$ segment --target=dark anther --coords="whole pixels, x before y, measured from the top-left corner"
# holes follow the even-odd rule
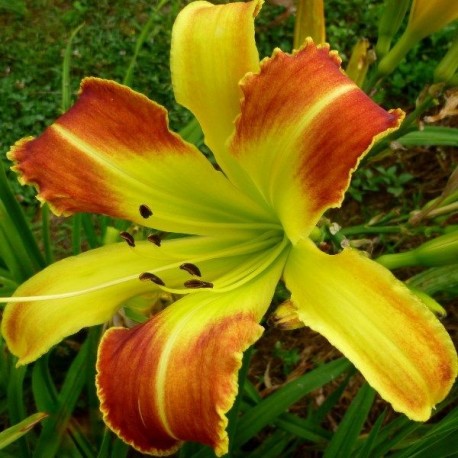
[[[151,234],[147,236],[147,240],[152,243],[158,246],[161,246],[161,239],[159,234]]]
[[[152,210],[147,206],[147,205],[143,204],[139,206],[139,211],[141,216],[146,219],[152,216],[153,214]]]
[[[165,286],[165,284],[162,279],[161,279],[157,276],[154,274],[149,272],[145,272],[141,274],[140,273],[139,279],[143,281],[150,281],[156,284],[161,286]]]
[[[135,241],[133,237],[130,233],[124,231],[120,233],[120,237],[124,239],[130,247],[135,247]]]
[[[200,277],[202,276],[200,270],[196,265],[189,263],[185,263],[181,265],[180,268],[181,269],[189,273],[189,274],[194,275]]]
[[[213,288],[213,283],[199,280],[189,280],[184,283],[184,286],[188,288],[194,288],[192,289],[203,288]]]

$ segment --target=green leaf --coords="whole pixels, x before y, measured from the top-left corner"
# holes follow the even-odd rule
[[[452,294],[458,287],[458,264],[454,264],[450,265],[431,268],[412,277],[407,282],[408,286],[410,287],[419,289],[427,294],[432,296],[440,292],[446,292]]]
[[[250,452],[249,455],[250,458],[277,458],[285,455],[283,453],[285,449],[290,443],[294,441],[294,436],[287,434],[283,431],[276,431],[261,443],[255,450]]]
[[[373,456],[384,456],[389,451],[399,444],[402,440],[414,432],[422,426],[421,423],[417,423],[410,421],[406,416],[401,416],[396,419],[383,428],[378,435],[373,446]]]
[[[426,146],[441,145],[458,146],[458,128],[453,128],[437,126],[426,126],[422,130],[411,132],[397,139],[396,141],[405,146],[415,146],[419,145]]]
[[[383,411],[381,415],[377,419],[366,439],[362,442],[362,446],[357,458],[373,458],[373,450],[374,444],[382,425],[386,415],[386,411]]]
[[[237,396],[231,410],[227,413],[228,423],[227,431],[229,439],[229,453],[233,452],[232,451],[233,438],[235,437],[238,428],[239,412],[241,404],[241,400],[243,395],[243,389],[239,389]],[[251,347],[244,353],[243,357],[242,366],[238,374],[238,386],[243,387],[247,379],[251,357],[253,352],[253,347]]]
[[[88,369],[89,351],[92,348],[88,339],[80,349],[68,371],[61,390],[58,396],[57,408],[54,412],[50,412],[50,417],[44,422],[42,431],[36,446],[34,454],[34,458],[51,458],[55,456],[58,451],[71,416],[86,380],[85,373]]]
[[[15,367],[16,358],[12,358],[14,364],[11,364],[7,390],[7,396],[9,419],[11,423],[18,423],[26,418],[26,410],[24,400],[24,380],[27,370],[26,366]],[[19,441],[19,446],[21,450],[21,453],[24,458],[29,456],[28,442],[26,438],[21,438]]]
[[[451,412],[437,424],[431,427],[429,431],[413,444],[404,450],[392,455],[393,458],[428,458],[435,456],[443,458],[455,456],[458,449],[458,408],[456,408]]]
[[[325,443],[331,439],[332,433],[319,427],[317,424],[312,426],[307,419],[300,418],[293,414],[288,413],[284,413],[275,420],[274,424],[279,428],[294,435],[299,438],[316,443]]]
[[[17,424],[1,432],[0,433],[0,449],[2,449],[18,439],[27,433],[32,428],[38,423],[48,416],[48,413],[38,412],[28,417],[24,420]]]
[[[369,412],[375,397],[375,392],[366,382],[359,391],[356,397],[351,404],[338,428],[324,454],[324,458],[344,457],[348,457],[352,456],[352,450],[355,448],[357,439]]]
[[[33,265],[34,270],[38,271],[46,265],[36,241],[21,207],[18,203],[11,189],[6,176],[3,164],[0,160],[0,192],[1,200],[4,206],[9,219],[15,227],[15,233],[21,239],[21,244],[16,247],[19,249],[24,249],[27,253],[26,259],[30,258]]]
[[[332,392],[315,412],[311,413],[307,420],[310,425],[321,424],[331,410],[337,403],[341,397],[351,378],[357,370],[353,367],[348,371],[348,374],[344,381],[339,385],[337,389]]]
[[[258,405],[251,409],[239,420],[237,432],[235,439],[235,446],[240,447],[252,437],[256,435],[262,428],[271,423],[281,414],[286,411],[289,407],[310,392],[318,388],[332,380],[350,367],[350,363],[344,358],[323,365],[303,376],[286,384],[280,389],[260,402]]]

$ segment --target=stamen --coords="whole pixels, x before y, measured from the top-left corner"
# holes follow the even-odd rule
[[[243,267],[218,280],[215,287],[212,283],[194,279],[188,281],[183,285],[187,288],[172,288],[160,285],[161,289],[172,294],[178,294],[182,295],[196,293],[202,288],[208,288],[215,293],[230,291],[248,282],[261,272],[279,256],[285,256],[288,252],[288,242],[286,238],[279,245],[267,258],[263,254],[256,256],[254,260]],[[236,245],[231,245],[221,249],[198,255],[190,259],[193,264],[219,258],[246,255],[258,252],[264,252],[280,242],[280,234],[276,231],[272,231]],[[140,273],[136,273],[77,290],[54,294],[33,296],[0,297],[0,303],[14,303],[44,301],[72,298],[99,291],[132,281],[138,281]],[[180,261],[154,267],[156,273],[177,269],[184,263]],[[135,246],[133,236],[124,231],[121,236],[131,246]],[[148,252],[144,251],[143,256],[147,256]],[[133,252],[140,255],[135,249]]]
[[[195,265],[191,263],[185,263],[181,265],[180,268],[181,269],[187,272],[192,275],[194,275],[200,277],[202,276],[199,268]]]
[[[135,242],[134,237],[129,233],[124,231],[120,233],[120,237],[124,239],[130,247],[135,247]]]
[[[153,214],[152,210],[145,204],[143,204],[139,206],[139,211],[141,216],[146,219],[152,216]]]
[[[159,235],[160,234],[151,234],[147,236],[147,240],[152,243],[156,245],[157,246],[161,246],[161,239]]]
[[[199,280],[189,280],[184,283],[184,286],[188,288],[196,289],[203,288],[213,288],[213,283]]]
[[[145,273],[140,274],[139,279],[142,281],[150,281],[156,284],[161,286],[165,286],[165,284],[162,279],[159,278],[159,277],[152,273],[148,272],[143,272]]]

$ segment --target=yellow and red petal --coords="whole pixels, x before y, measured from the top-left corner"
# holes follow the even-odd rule
[[[451,339],[442,325],[426,306],[386,269],[354,250],[347,249],[335,256],[326,255],[308,241],[301,241],[292,250],[284,272],[285,281],[292,294],[292,300],[296,307],[298,318],[310,327],[323,335],[349,358],[384,399],[391,403],[394,409],[417,421],[427,421],[435,405],[446,397],[457,375],[457,355]]]
[[[186,296],[145,323],[129,330],[122,328],[112,328],[105,334],[99,347],[97,384],[101,407],[106,424],[125,441],[143,453],[166,455],[175,452],[182,441],[196,441],[213,447],[218,456],[227,453],[228,439],[226,431],[227,419],[225,415],[233,404],[237,391],[237,373],[241,363],[242,353],[261,336],[263,329],[258,323],[268,307],[281,271],[282,263],[276,263],[267,273],[245,285],[226,293],[203,292]]]
[[[241,107],[241,114],[236,123],[236,130],[231,142],[230,150],[250,176],[261,195],[276,211],[290,239],[294,242],[308,234],[324,211],[329,208],[339,206],[349,183],[351,173],[376,139],[398,127],[403,115],[401,111],[386,112],[361,91],[340,69],[340,58],[326,46],[315,46],[311,40],[307,40],[305,47],[292,55],[286,54],[277,49],[272,58],[264,60],[259,74],[246,75],[241,84],[244,95]]]
[[[225,145],[234,128],[233,123],[240,110],[240,99],[242,94],[238,85],[239,81],[247,72],[259,70],[259,59],[254,36],[254,19],[262,5],[262,0],[256,0],[246,3],[238,2],[222,5],[215,5],[202,1],[193,2],[183,9],[178,16],[174,25],[172,37],[171,58],[172,81],[176,98],[179,103],[192,111],[203,128],[206,143],[213,151],[221,168],[230,176],[240,173],[232,159],[227,153]]]
[[[167,287],[180,288],[193,276],[179,267],[186,262],[195,263],[201,271],[204,280],[211,282],[242,265],[249,255],[237,250],[240,245],[239,239],[229,237],[217,239],[202,237],[192,237],[165,241],[158,247],[148,242],[137,243],[134,249],[124,244],[115,244],[96,249],[58,262],[51,265],[31,278],[18,288],[14,297],[57,296],[46,300],[26,300],[19,302],[10,302],[5,308],[2,321],[2,332],[12,353],[18,357],[20,365],[29,363],[48,351],[50,347],[84,327],[100,324],[109,320],[118,309],[130,298],[158,290],[158,285],[152,281],[142,281],[138,278],[144,271],[156,275]]]
[[[39,199],[50,203],[55,213],[67,215],[76,212],[88,212],[104,214],[129,220],[161,230],[197,234],[209,234],[226,222],[237,225],[265,218],[264,212],[239,192],[221,173],[216,171],[197,149],[169,131],[166,110],[133,90],[111,81],[89,78],[83,80],[80,97],[74,106],[36,139],[23,139],[14,146],[9,154],[24,183],[37,185]]]

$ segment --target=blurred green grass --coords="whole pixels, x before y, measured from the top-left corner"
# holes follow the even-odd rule
[[[11,0],[9,9],[0,8],[0,154],[3,161],[10,146],[21,137],[38,134],[61,113],[62,62],[66,44],[73,30],[84,24],[74,40],[70,76],[70,90],[74,101],[82,78],[89,75],[112,79],[122,82],[135,48],[136,40],[157,2],[141,0],[80,0],[71,2],[62,0],[30,0],[25,3]],[[178,130],[190,120],[190,114],[174,102],[169,69],[170,36],[174,19],[186,0],[170,0],[153,16],[153,26],[138,56],[132,87],[167,107],[172,128]],[[377,32],[377,21],[383,2],[356,0],[326,0],[327,39],[333,48],[340,52],[345,64],[357,39],[363,36],[375,43]],[[446,30],[428,39],[433,46],[418,46],[393,76],[391,83],[382,89],[377,96],[378,101],[388,106],[412,104],[414,97],[423,86],[430,81],[434,65],[445,53],[452,31]],[[257,40],[261,57],[269,55],[276,46],[291,51],[294,16],[286,14],[287,8],[268,2],[264,6],[257,20]],[[13,188],[27,204],[32,204],[33,190],[21,188],[10,173]]]

